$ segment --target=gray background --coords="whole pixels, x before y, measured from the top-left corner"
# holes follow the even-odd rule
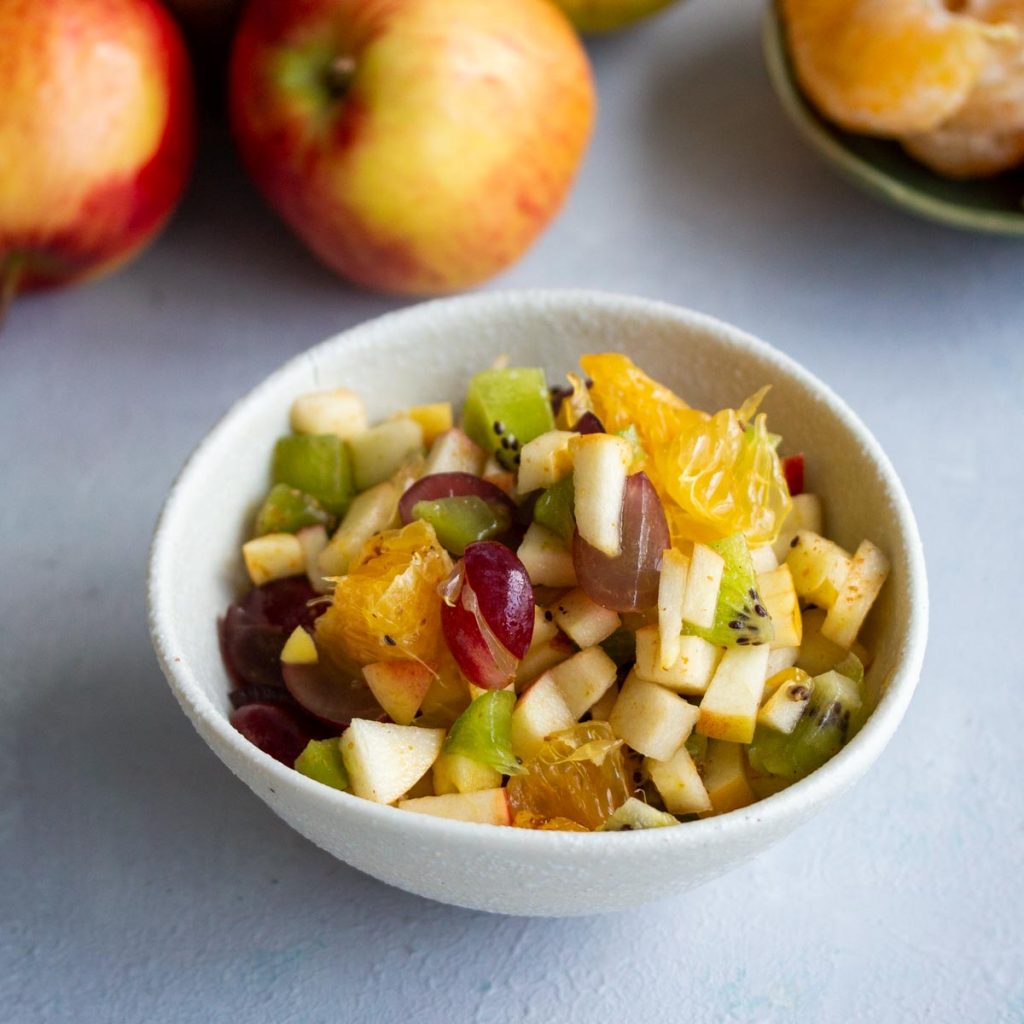
[[[98,285],[19,301],[0,339],[0,774],[0,1017],[15,1021],[743,1021],[842,1020],[1016,1022],[1024,1020],[1024,799],[1021,794],[1020,536],[1024,245],[933,228],[875,203],[834,177],[795,137],[770,94],[759,53],[756,4],[703,0],[592,48],[603,106],[596,138],[568,208],[528,256],[492,286],[588,286],[650,295],[706,310],[761,335],[802,361],[852,402],[892,456],[918,513],[930,565],[934,625],[922,685],[896,741],[857,790],[761,859],[685,897],[619,916],[561,922],[495,918],[440,906],[389,889],[344,867],[294,834],[215,760],[177,708],[158,671],[146,637],[143,579],[149,536],[166,490],[188,452],[228,404],[291,354],[398,303],[342,285],[310,259],[252,194],[223,139],[210,137],[182,211],[160,242],[125,272]]]

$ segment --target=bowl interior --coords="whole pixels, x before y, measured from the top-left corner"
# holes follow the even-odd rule
[[[797,82],[788,53],[782,18],[775,3],[766,4],[763,31],[764,52],[772,84],[788,116],[807,141],[832,165],[854,183],[882,199],[918,215],[958,228],[1008,235],[1024,235],[1024,169],[990,179],[957,181],[938,175],[908,156],[897,142],[844,131],[823,118],[803,94]]]
[[[383,417],[408,404],[443,399],[461,402],[469,376],[506,352],[517,365],[542,365],[554,382],[587,351],[622,350],[694,405],[711,410],[738,403],[765,383],[773,385],[764,405],[771,429],[783,434],[785,451],[808,453],[808,486],[825,497],[828,532],[851,550],[867,535],[893,558],[893,577],[871,618],[871,640],[876,656],[868,678],[876,691],[883,691],[904,658],[911,615],[912,551],[907,548],[905,498],[884,456],[846,408],[804,371],[772,349],[710,319],[643,300],[558,292],[509,294],[430,304],[375,321],[316,347],[287,364],[236,405],[201,446],[182,475],[167,508],[155,549],[153,571],[154,615],[162,635],[163,649],[190,701],[208,702],[222,720],[229,710],[227,680],[218,651],[215,620],[245,584],[238,551],[254,507],[267,488],[269,455],[275,439],[288,429],[288,409],[295,396],[313,389],[345,385],[365,395],[372,417]]]

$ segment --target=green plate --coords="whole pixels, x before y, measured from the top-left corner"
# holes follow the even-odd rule
[[[957,181],[941,177],[910,158],[896,142],[845,132],[822,118],[806,99],[797,84],[787,50],[782,21],[775,3],[768,3],[763,24],[763,46],[770,78],[784,109],[802,135],[831,164],[847,178],[870,193],[901,208],[943,224],[974,231],[1024,236],[1024,173],[1016,172],[985,180]]]

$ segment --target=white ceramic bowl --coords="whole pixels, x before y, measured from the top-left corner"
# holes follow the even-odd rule
[[[886,456],[864,426],[835,394],[787,357],[745,333],[702,315],[656,302],[589,292],[530,291],[459,298],[420,305],[357,327],[294,358],[236,404],[193,453],[170,494],[154,538],[149,585],[152,642],[173,692],[201,735],[225,764],[289,824],[328,852],[378,879],[427,897],[470,908],[521,915],[581,915],[626,908],[709,881],[777,841],[854,783],[878,757],[900,723],[919,676],[927,632],[927,592],[921,543],[903,488]],[[267,487],[269,452],[276,437],[287,430],[289,405],[295,396],[318,387],[345,385],[359,390],[377,417],[414,402],[462,398],[468,377],[504,352],[520,365],[543,365],[554,380],[588,351],[622,350],[696,406],[712,409],[735,404],[767,382],[774,386],[765,404],[772,429],[783,433],[787,451],[806,450],[814,487],[825,497],[830,534],[850,548],[868,535],[892,557],[893,572],[871,621],[875,659],[868,679],[883,696],[862,732],[826,766],[784,792],[740,811],[670,829],[604,834],[537,832],[464,823],[403,812],[321,786],[263,754],[228,725],[228,687],[218,648],[215,620],[241,587],[239,545],[251,508]]]

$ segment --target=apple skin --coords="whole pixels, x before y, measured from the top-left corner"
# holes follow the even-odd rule
[[[172,17],[154,0],[0,0],[0,38],[3,42],[0,66],[0,275],[8,301],[15,292],[61,284],[107,273],[137,253],[163,226],[185,188],[194,155],[195,131],[191,77],[182,38]]]
[[[475,285],[509,265],[523,253],[561,206],[587,145],[595,111],[594,87],[586,55],[565,16],[546,0],[493,3],[474,0],[253,0],[244,12],[231,60],[230,105],[234,134],[249,173],[281,216],[325,263],[353,281],[379,290],[416,295],[447,293]]]
[[[601,33],[615,31],[651,15],[671,4],[674,0],[554,0],[578,30],[585,33]]]

